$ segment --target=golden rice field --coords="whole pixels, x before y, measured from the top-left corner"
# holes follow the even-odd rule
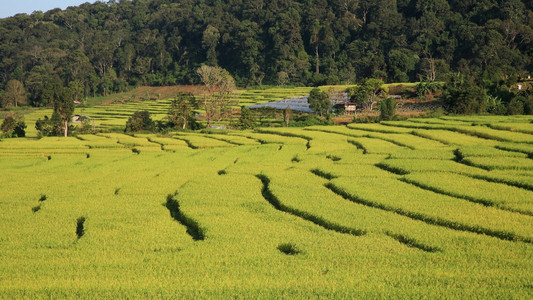
[[[242,298],[263,299],[328,298],[533,299],[533,117],[450,117],[340,126],[317,126],[305,128],[264,128],[253,131],[224,131],[214,135],[197,132],[175,132],[162,136],[150,134],[132,136],[112,133],[63,138],[58,137],[5,139],[0,142],[0,299],[69,298]]]

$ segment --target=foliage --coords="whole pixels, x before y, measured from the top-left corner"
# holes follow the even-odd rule
[[[329,125],[333,124],[332,122],[326,119],[313,114],[303,114],[305,115],[295,116],[290,124],[290,127],[303,127],[317,125]]]
[[[525,103],[527,100],[525,97],[521,96],[514,96],[508,104],[507,109],[507,114],[512,115],[519,115],[524,114],[524,109]]]
[[[447,83],[445,91],[443,95],[448,112],[458,114],[479,114],[485,112],[487,108],[487,105],[485,91],[468,80],[462,78],[457,82],[451,82]]]
[[[442,87],[440,83],[434,81],[424,80],[426,81],[421,81],[416,85],[415,90],[416,95],[420,98],[422,98],[427,96],[433,94],[442,89]]]
[[[507,108],[503,102],[499,97],[495,96],[487,95],[486,102],[487,100],[487,112],[497,115],[502,115],[506,114],[507,110]]]
[[[63,135],[67,137],[74,110],[74,105],[70,89],[62,87],[59,85],[53,85],[55,86],[46,92],[46,97],[53,105],[53,113],[50,119],[45,115],[44,120],[38,119],[35,127],[41,136],[54,136]]]
[[[277,249],[283,253],[287,255],[295,255],[301,253],[301,250],[293,243],[283,243],[279,245],[278,245]]]
[[[195,129],[197,126],[196,121],[194,117],[195,111],[198,107],[198,103],[195,96],[191,93],[186,93],[180,92],[175,100],[172,100],[167,116],[168,120],[168,126],[171,128],[176,128],[187,129],[187,127]]]
[[[80,116],[79,121],[80,123],[81,121],[81,126],[75,126],[72,131],[74,135],[85,134],[96,134],[98,130],[95,127],[94,123],[91,119],[86,116]]]
[[[256,119],[254,114],[250,109],[245,106],[241,106],[241,113],[238,122],[238,128],[243,129],[252,129],[255,127]]]
[[[85,226],[84,226],[86,219],[83,215],[76,220],[76,229],[75,231],[78,239],[80,239],[85,233]]]
[[[397,103],[395,99],[391,97],[389,97],[379,103],[380,113],[380,119],[382,120],[389,121],[394,119],[395,117]]]
[[[3,132],[2,137],[25,137],[25,130],[27,126],[24,121],[24,117],[21,115],[13,112],[9,112],[5,117],[1,125],[0,126],[0,130]]]
[[[207,120],[207,128],[211,127],[213,121],[219,121],[229,119],[232,113],[232,107],[234,103],[230,96],[233,92],[235,88],[235,83],[233,77],[225,69],[218,67],[214,67],[203,65],[195,71],[199,77],[201,82],[204,86],[206,94],[202,95],[201,105],[205,112],[205,116]]]
[[[36,121],[35,126],[36,130],[38,131],[40,136],[57,136],[61,135],[62,127],[62,121],[60,116],[58,113],[54,112],[50,119],[48,116],[44,116],[44,118],[42,121],[40,118]]]
[[[347,89],[347,91],[351,101],[356,103],[365,105],[369,111],[372,111],[373,105],[377,103],[380,96],[386,91],[383,87],[384,83],[382,80],[373,78],[367,78],[363,83]]]
[[[314,111],[320,115],[321,116],[325,116],[323,115],[329,116],[331,109],[331,101],[330,101],[328,93],[319,89],[320,88],[315,88],[311,90],[308,100],[309,105],[310,109]]]
[[[0,101],[1,107],[11,107],[13,106],[18,107],[19,105],[23,105],[27,104],[27,98],[25,89],[23,83],[15,79],[11,79],[13,80],[8,81],[5,88],[5,92],[1,96]]]
[[[54,102],[54,112],[60,116],[63,127],[63,132],[65,137],[68,136],[68,132],[69,124],[71,121],[74,110],[74,103],[72,97],[71,90],[68,88],[59,88],[59,90],[55,92],[54,98],[53,104]]]
[[[30,104],[41,107],[51,104],[46,94],[57,84],[71,88],[75,99],[124,91],[132,86],[145,85],[197,84],[196,69],[203,64],[226,68],[241,86],[268,84],[293,84],[310,85],[318,83],[356,82],[372,76],[389,82],[414,81],[421,76],[440,81],[447,73],[460,71],[469,75],[479,74],[485,82],[508,84],[530,71],[532,40],[531,5],[526,1],[513,0],[497,6],[495,1],[486,1],[479,5],[473,2],[449,1],[397,1],[393,3],[378,1],[275,1],[251,6],[245,1],[219,3],[205,0],[191,0],[181,5],[169,0],[135,1],[113,1],[87,3],[79,6],[5,18],[0,25],[1,37],[0,90],[11,80],[21,81],[27,92]]]
[[[129,133],[144,131],[152,131],[156,128],[153,120],[152,120],[148,111],[137,111],[127,120],[126,125],[124,132]]]
[[[533,94],[531,94],[527,100],[524,106],[524,113],[528,115],[533,115]]]

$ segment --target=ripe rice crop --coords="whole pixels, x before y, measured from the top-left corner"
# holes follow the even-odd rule
[[[479,146],[464,146],[457,149],[459,155],[463,157],[473,157],[471,156],[480,157],[511,157],[524,158],[528,156],[525,153],[510,151],[501,150],[497,148],[478,145]]]
[[[501,169],[504,170],[533,170],[533,160],[529,158],[513,157],[467,157],[462,162],[469,165],[489,170]]]
[[[496,140],[498,141],[511,142],[526,143],[533,144],[533,135],[517,132],[505,131],[489,128],[485,126],[459,126],[454,128],[454,130],[460,132],[479,137],[483,138]]]
[[[234,144],[224,141],[207,137],[202,135],[187,133],[180,133],[173,136],[174,138],[185,141],[189,146],[189,147],[194,149],[203,148],[230,147],[236,146]]]
[[[491,128],[501,130],[505,130],[519,132],[530,134],[533,134],[533,124],[531,123],[493,123],[488,125]]]
[[[455,159],[455,155],[452,150],[440,148],[441,149],[430,149],[416,150],[405,148],[398,151],[396,151],[390,154],[390,158],[405,159],[424,159],[447,160]]]
[[[368,131],[372,132],[391,133],[409,133],[413,130],[412,129],[400,127],[385,126],[381,124],[360,124],[355,123],[351,124],[348,124],[347,127],[352,129]]]
[[[0,299],[43,298],[185,298],[215,299],[236,298],[266,299],[351,298],[438,298],[531,299],[530,281],[533,275],[533,161],[529,156],[531,143],[507,129],[491,125],[501,123],[510,126],[528,123],[529,119],[514,117],[485,118],[447,117],[375,124],[352,124],[348,126],[315,126],[308,128],[263,128],[253,131],[177,131],[167,135],[107,133],[70,137],[2,139],[0,150]],[[85,109],[110,125],[125,122],[125,115],[143,106],[164,113],[165,101],[148,101],[120,106]],[[266,101],[288,91],[279,90],[255,101]],[[457,133],[463,127],[477,132]],[[486,133],[493,135],[490,139],[479,137]]]
[[[407,174],[415,172],[447,172],[463,174],[479,174],[483,175],[489,173],[485,170],[474,167],[465,165],[452,160],[447,160],[425,159],[420,158],[416,159],[410,158],[403,158],[401,159],[388,159],[379,163],[383,168],[399,174]]]
[[[532,158],[533,156],[533,145],[529,144],[508,143],[500,143],[496,145],[495,144],[495,148],[503,150],[508,151],[520,152],[528,155],[528,157]]]
[[[239,131],[241,132],[231,132],[230,135],[244,136],[245,137],[257,140],[261,144],[273,143],[286,144],[298,144],[303,145],[307,144],[307,140],[295,137],[291,137],[283,136],[276,134],[261,133],[255,132]]]
[[[521,240],[533,244],[533,233],[527,230],[533,229],[533,225],[530,221],[531,216],[523,216],[510,212],[500,210],[496,208],[484,206],[464,200],[428,191],[393,178],[383,178],[378,181],[367,178],[361,178],[355,183],[347,178],[338,178],[331,181],[333,189],[343,191],[354,199],[359,199],[360,203],[387,211],[392,211],[411,218],[453,229],[490,235],[502,239]],[[372,184],[373,189],[364,189],[363,186]]]
[[[418,173],[408,175],[404,177],[406,181],[440,193],[469,200],[489,206],[494,206],[513,211],[521,212],[533,216],[533,192],[519,188],[500,183],[489,182],[457,174],[443,173]]]
[[[480,145],[493,146],[498,143],[497,141],[484,139],[462,133],[446,130],[435,129],[437,130],[417,130],[413,131],[413,134],[423,137],[441,142],[445,144],[454,145],[470,146],[471,145]]]

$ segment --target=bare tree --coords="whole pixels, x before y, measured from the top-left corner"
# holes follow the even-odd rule
[[[232,107],[235,103],[231,98],[232,93],[235,89],[235,85],[233,77],[223,68],[204,65],[197,70],[197,73],[200,78],[200,80],[203,84],[206,92],[202,97],[201,103],[204,109],[207,122],[207,127],[210,128],[213,121],[219,121],[231,117],[232,111]]]
[[[4,95],[3,94],[2,105],[4,107],[13,106],[18,107],[19,104],[27,104],[26,92],[23,85],[20,81],[16,80],[11,80],[7,83]]]

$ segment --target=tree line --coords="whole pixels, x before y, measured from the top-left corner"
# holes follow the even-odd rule
[[[196,71],[202,65],[219,66],[229,71],[238,86],[269,84],[319,85],[323,84],[354,83],[370,76],[387,82],[404,82],[422,79],[442,81],[447,75],[457,73],[475,76],[478,85],[497,85],[532,72],[533,52],[533,1],[529,0],[312,0],[132,0],[112,0],[106,2],[86,3],[76,7],[18,15],[0,20],[0,89],[2,106],[30,105],[35,106],[52,106],[60,88],[68,88],[72,98],[81,102],[86,97],[124,91],[133,86],[148,85],[196,84],[201,81]]]

